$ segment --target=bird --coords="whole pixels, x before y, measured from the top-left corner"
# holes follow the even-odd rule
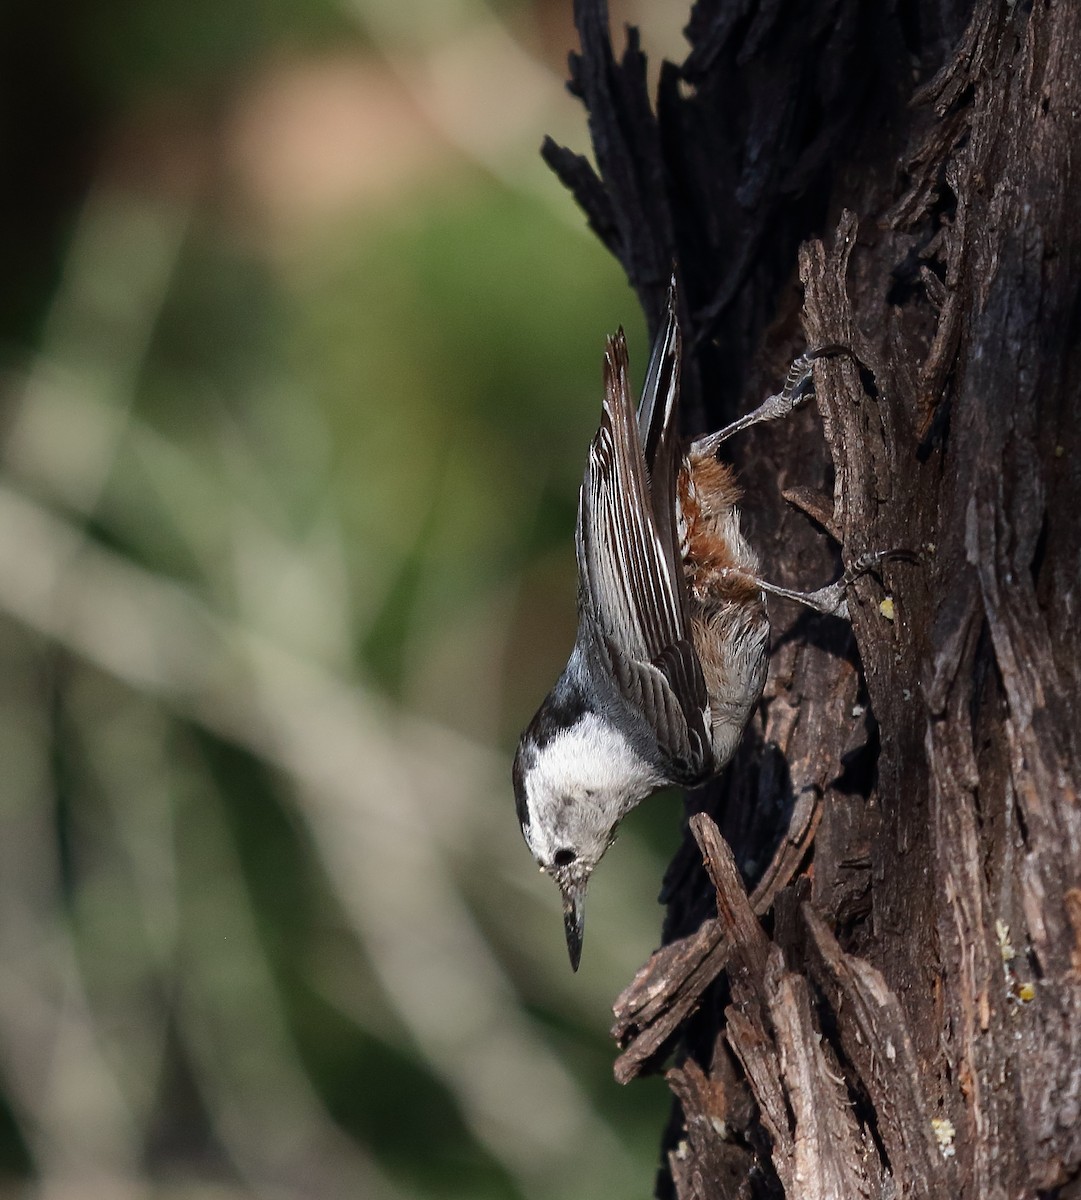
[[[592,872],[615,839],[620,821],[642,800],[667,785],[695,787],[720,774],[733,755],[765,684],[771,635],[764,593],[780,594],[821,611],[843,615],[845,578],[809,594],[777,587],[760,578],[758,558],[740,529],[740,490],[731,468],[717,457],[727,438],[753,424],[785,417],[813,394],[812,361],[841,347],[825,347],[797,357],[781,391],[726,428],[683,445],[678,421],[682,346],[674,272],[636,413],[631,399],[627,345],[622,329],[606,341],[602,411],[581,484],[575,539],[578,576],[578,629],[566,666],[519,740],[512,771],[516,811],[524,839],[541,871],[553,877],[561,892],[566,941],[572,969],[578,971],[582,950],[586,891]]]

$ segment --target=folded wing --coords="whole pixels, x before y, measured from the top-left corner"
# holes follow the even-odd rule
[[[691,639],[686,586],[679,554],[675,512],[675,491],[680,455],[677,421],[681,346],[672,285],[666,319],[654,346],[639,413],[635,416],[630,395],[626,344],[622,332],[608,340],[605,363],[605,392],[601,423],[591,447],[580,500],[577,546],[585,613],[621,693],[649,724],[673,777],[691,783],[710,773],[712,753],[708,730],[708,698],[700,664]]]

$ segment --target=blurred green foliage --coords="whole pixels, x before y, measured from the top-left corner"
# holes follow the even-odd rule
[[[654,897],[679,818],[664,800],[637,816],[594,909],[582,976],[566,969],[554,888],[537,878],[515,828],[507,771],[514,738],[560,667],[574,629],[573,520],[586,446],[598,413],[603,335],[624,321],[641,372],[645,343],[631,292],[553,183],[547,196],[510,188],[461,155],[405,181],[390,202],[348,204],[277,234],[246,216],[221,163],[192,188],[145,184],[136,163],[103,150],[161,100],[212,115],[197,123],[212,149],[235,93],[277,56],[372,55],[378,46],[339,6],[308,0],[178,6],[111,2],[75,11],[56,40],[26,4],[5,14],[30,55],[4,91],[9,114],[34,99],[34,64],[73,66],[68,89],[35,130],[2,143],[11,164],[48,163],[5,192],[3,237],[22,266],[1,285],[5,374],[0,510],[0,751],[7,766],[0,827],[0,1195],[165,1196],[596,1197],[648,1193],[667,1096],[659,1081],[615,1089],[605,1007],[657,936]],[[82,114],[63,144],[51,140],[64,104]]]
[[[333,0],[233,0],[228,4],[197,0],[179,6],[163,0],[101,0],[93,5],[70,4],[65,28],[82,73],[95,94],[112,108],[127,109],[145,103],[148,95],[181,90],[190,96],[205,98],[237,85],[245,73],[269,54],[284,51],[316,51],[336,48],[343,44],[365,44],[361,28],[344,7]]]

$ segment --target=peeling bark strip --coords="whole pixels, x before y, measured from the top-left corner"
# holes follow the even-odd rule
[[[692,934],[669,943],[654,954],[614,1003],[612,1036],[623,1051],[613,1067],[616,1080],[625,1084],[644,1070],[667,1045],[667,1039],[697,1007],[704,993],[723,971],[729,959],[730,941],[725,940],[723,920],[708,919]],[[810,845],[820,817],[820,805],[812,800],[809,804],[794,808],[788,830],[748,903],[753,913],[761,915],[769,910],[777,893],[791,880]],[[693,818],[692,827],[700,847],[704,848],[700,831]]]
[[[838,359],[816,363],[817,408],[734,443],[752,536],[768,575],[787,585],[813,586],[869,550],[911,548],[917,563],[888,562],[851,589],[852,628],[775,605],[772,671],[760,712],[722,787],[693,796],[688,835],[665,880],[665,943],[616,1004],[620,1080],[664,1063],[677,1106],[657,1186],[662,1198],[843,1197],[1072,1198],[1081,1195],[1081,196],[1081,6],[1074,0],[907,0],[893,5],[844,0],[696,0],[685,63],[663,65],[654,109],[636,34],[616,61],[602,0],[576,0],[581,53],[572,58],[572,89],[587,106],[597,167],[549,142],[543,151],[622,265],[654,324],[672,260],[683,284],[688,434],[716,428],[772,390],[804,344],[848,343],[864,366]]]

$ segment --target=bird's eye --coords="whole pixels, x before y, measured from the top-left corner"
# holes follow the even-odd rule
[[[576,858],[576,854],[572,849],[564,848],[557,851],[553,857],[553,861],[556,866],[567,866],[574,862]]]

